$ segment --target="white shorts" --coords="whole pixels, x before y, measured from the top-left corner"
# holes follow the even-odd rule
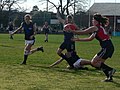
[[[80,63],[82,59],[79,59],[73,64],[74,68],[78,68],[82,67],[80,64]]]
[[[9,34],[12,34],[13,31],[9,31]]]
[[[34,45],[35,41],[36,40],[25,40],[25,45],[32,44],[30,45]]]

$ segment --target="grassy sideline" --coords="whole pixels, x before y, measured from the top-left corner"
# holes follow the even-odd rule
[[[120,86],[120,57],[119,59],[120,53],[120,37],[112,37],[112,40],[114,44],[115,48],[115,52],[112,58],[107,60],[106,63],[115,68],[117,71],[114,76],[114,82],[110,82],[106,83],[107,82],[101,82],[105,77],[103,73],[100,71],[90,66],[86,66],[90,69],[88,70],[68,70],[66,69],[67,63],[64,61],[60,64],[52,68],[47,67],[61,57],[56,54],[56,51],[63,39],[63,35],[49,35],[49,42],[44,42],[44,35],[40,34],[36,36],[36,42],[33,48],[35,48],[41,45],[44,47],[45,51],[44,53],[40,52],[37,52],[29,57],[27,63],[27,65],[20,65],[20,64],[23,59],[24,39],[24,35],[22,34],[18,34],[14,35],[14,40],[10,40],[8,34],[0,34],[0,90],[119,90]],[[77,51],[79,55],[83,58],[90,59],[99,51],[99,46],[98,41],[94,40],[90,42],[77,42],[76,45]],[[82,36],[80,37],[84,37],[86,36]]]

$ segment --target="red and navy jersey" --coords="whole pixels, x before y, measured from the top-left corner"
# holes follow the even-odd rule
[[[25,36],[25,40],[31,40],[30,37],[30,36],[34,35],[34,31],[33,26],[34,25],[31,21],[30,24],[26,24],[24,21],[22,24],[22,26],[24,30]],[[34,37],[31,39],[34,40],[36,38]]]
[[[77,30],[77,27],[73,24],[68,24],[70,23],[64,25],[64,41],[71,41],[71,38],[75,37],[73,36],[75,35],[71,32],[67,32],[69,31],[65,30],[67,26],[68,28],[70,26],[71,29],[76,30]]]
[[[97,25],[98,31],[94,32],[96,33],[95,38],[99,41],[101,46],[103,46],[103,42],[110,39],[109,35],[107,33],[104,28],[100,25]]]
[[[97,40],[102,41],[109,40],[111,38],[109,36],[103,27],[99,25],[97,25],[98,29],[97,33],[96,31],[96,36],[95,36]]]

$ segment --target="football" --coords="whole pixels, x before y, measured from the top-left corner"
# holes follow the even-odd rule
[[[65,25],[64,26],[64,30],[66,31],[71,29],[72,30],[77,30],[77,27],[73,24],[67,24]]]

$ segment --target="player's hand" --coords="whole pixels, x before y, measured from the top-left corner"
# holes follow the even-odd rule
[[[52,68],[53,66],[54,65],[50,65],[49,68]]]
[[[10,35],[12,35],[10,36],[14,35],[14,33],[13,31]]]
[[[30,39],[33,39],[33,35],[32,36],[31,34]]]

